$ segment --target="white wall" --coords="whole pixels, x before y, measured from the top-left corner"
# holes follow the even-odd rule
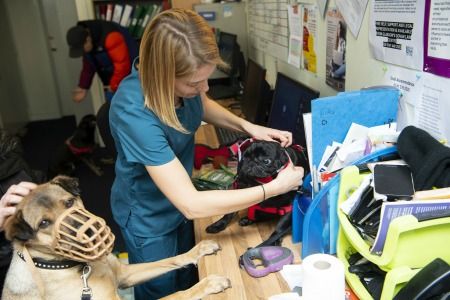
[[[21,75],[23,88],[28,108],[29,120],[36,120],[57,118],[61,116],[61,112],[55,87],[50,58],[45,38],[46,36],[42,22],[38,0],[26,1],[4,1],[9,22],[13,39],[17,52],[18,69]]]
[[[345,90],[354,90],[373,85],[379,85],[383,77],[383,69],[384,63],[378,61],[372,58],[369,48],[368,41],[368,32],[369,12],[370,0],[368,5],[358,39],[355,39],[348,29],[347,33],[346,62],[347,62]],[[273,88],[275,84],[276,73],[280,72],[305,84],[316,90],[320,91],[322,97],[334,95],[338,92],[325,83],[326,45],[326,18],[319,17],[318,27],[317,48],[317,74],[312,73],[292,66],[283,61],[279,60],[268,54],[253,48],[249,48],[249,56],[253,58],[266,67],[268,72],[267,79]],[[303,0],[297,2],[301,3],[316,4],[316,0]],[[328,8],[336,7],[334,0],[329,0]]]

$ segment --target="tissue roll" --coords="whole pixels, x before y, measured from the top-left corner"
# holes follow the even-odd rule
[[[339,259],[331,255],[325,254],[314,254],[306,257],[302,262],[304,278],[302,290],[302,295],[304,300],[345,300],[345,282],[344,265]]]

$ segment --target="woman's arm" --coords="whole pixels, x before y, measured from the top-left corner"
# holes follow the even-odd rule
[[[160,166],[146,166],[146,169],[157,186],[162,192],[188,219],[192,219],[220,215],[240,210],[263,201],[265,195],[265,199],[297,189],[302,182],[303,174],[303,168],[294,166],[291,164],[278,174],[276,179],[268,183],[264,184],[264,189],[260,186],[236,190],[223,190],[197,191],[192,183],[188,174],[177,158],[168,163]]]
[[[208,98],[205,93],[201,94],[204,111],[204,116],[203,120],[216,126],[235,130],[248,133],[251,136],[259,140],[273,141],[276,140],[280,142],[283,148],[292,144],[292,133],[285,131],[279,130],[257,125],[249,122],[235,115],[214,101]]]

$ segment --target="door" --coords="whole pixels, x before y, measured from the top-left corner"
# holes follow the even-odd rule
[[[82,103],[76,103],[71,100],[72,90],[77,86],[82,63],[82,58],[70,58],[68,54],[69,52],[66,40],[66,33],[68,29],[76,24],[78,20],[77,9],[74,1],[38,0],[39,2],[48,50],[50,54],[51,65],[62,115],[75,115],[78,121],[85,115],[93,112],[93,107],[89,92],[87,97]]]

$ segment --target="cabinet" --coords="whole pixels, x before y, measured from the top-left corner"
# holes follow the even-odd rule
[[[234,3],[221,3],[199,4],[194,5],[194,10],[200,14],[214,15],[214,19],[207,19],[208,24],[216,30],[231,33],[237,35],[237,40],[246,61],[248,52],[247,29],[246,16],[245,3],[239,2]],[[224,78],[229,76],[217,69],[212,75],[210,79]]]
[[[96,20],[97,19],[112,21],[119,24],[123,27],[127,28],[131,35],[138,40],[141,38],[145,28],[152,18],[162,10],[164,5],[167,1],[158,0],[152,1],[109,1],[97,0],[93,2],[93,8]]]

